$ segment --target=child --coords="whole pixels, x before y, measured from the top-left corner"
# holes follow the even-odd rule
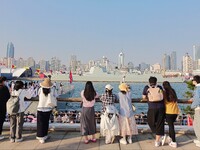
[[[92,139],[91,140],[92,142],[96,142],[95,134],[96,132],[95,112],[94,107],[95,102],[95,98],[97,98],[97,94],[95,90],[91,81],[87,81],[85,85],[85,89],[81,92],[82,102],[82,106],[81,123],[81,134],[84,135],[85,139],[84,143],[87,144],[89,143],[88,135],[92,135]]]
[[[120,92],[118,93],[119,99],[120,108],[119,115],[120,133],[123,138],[121,140],[120,138],[120,143],[123,144],[127,144],[127,140],[129,144],[133,143],[132,142],[132,135],[134,135],[138,134],[138,132],[135,119],[134,116],[134,114],[132,106],[131,94],[130,90],[127,85],[126,83],[121,83],[119,86],[119,88]],[[128,137],[126,141],[126,136],[128,136]]]

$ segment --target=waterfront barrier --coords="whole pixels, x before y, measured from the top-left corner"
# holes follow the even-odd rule
[[[80,102],[83,100],[79,97],[72,97],[70,98],[57,98],[58,101],[63,102]],[[142,100],[142,98],[132,98],[132,103],[147,103],[147,100]],[[190,104],[193,102],[188,101],[188,99],[178,99],[178,103],[183,104]],[[29,99],[25,99],[25,101],[38,101],[39,100],[38,97],[36,97]],[[96,98],[96,102],[101,102],[99,98]]]

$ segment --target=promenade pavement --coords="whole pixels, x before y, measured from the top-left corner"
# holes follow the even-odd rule
[[[164,150],[175,149],[168,146],[167,141],[164,146],[156,147],[154,145],[154,136],[147,125],[138,125],[139,134],[133,137],[133,144],[124,145],[120,144],[119,141],[120,137],[116,137],[116,138],[113,144],[105,144],[105,138],[100,136],[99,132],[96,134],[97,142],[95,143],[84,144],[84,138],[80,134],[79,130],[80,128],[80,124],[62,124],[64,125],[54,123],[50,124],[50,129],[49,131],[50,139],[47,140],[46,143],[42,144],[36,139],[36,124],[31,124],[25,123],[24,128],[23,135],[24,141],[17,143],[11,143],[9,140],[9,124],[4,122],[4,129],[3,134],[5,137],[5,139],[0,141],[0,150],[4,150],[8,149],[15,150],[54,150],[152,150],[156,149],[160,150]],[[182,126],[176,126],[177,140],[178,146],[177,150],[188,150],[190,149],[195,150],[199,150],[200,148],[195,146],[192,139],[195,139],[194,132],[192,127]],[[98,131],[100,126],[97,126]],[[167,127],[166,130],[167,133]]]

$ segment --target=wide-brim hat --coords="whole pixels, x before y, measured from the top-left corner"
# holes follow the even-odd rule
[[[126,83],[121,83],[119,86],[120,91],[124,91],[127,92],[128,91],[128,87]]]
[[[105,87],[106,89],[111,90],[114,88],[109,84],[108,83]]]
[[[49,78],[45,78],[43,82],[40,83],[40,86],[44,88],[50,88],[54,85],[53,84]]]

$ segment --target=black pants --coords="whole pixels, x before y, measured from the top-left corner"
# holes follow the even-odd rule
[[[49,122],[51,111],[46,112],[38,111],[37,112],[37,137],[44,137],[48,135],[49,123]]]
[[[147,115],[147,121],[150,128],[152,132],[156,134],[156,135],[160,135],[163,136],[164,134],[164,123],[165,113],[165,109],[163,108],[156,108],[154,109],[149,109]]]
[[[2,112],[0,112],[0,136],[2,133],[3,128],[3,124],[4,122],[6,117],[6,113]]]
[[[176,122],[177,114],[166,114],[166,122],[168,123],[169,129],[169,135],[173,142],[176,142],[175,133],[174,124],[175,120]]]

